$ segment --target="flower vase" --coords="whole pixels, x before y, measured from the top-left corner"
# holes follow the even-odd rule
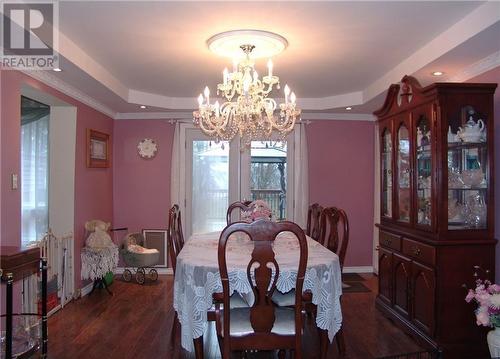
[[[489,331],[487,335],[487,340],[489,348],[491,358],[500,358],[500,327],[495,327],[494,330]]]

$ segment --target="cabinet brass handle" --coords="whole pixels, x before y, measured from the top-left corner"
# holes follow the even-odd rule
[[[421,251],[419,248],[414,248],[413,250],[413,254],[417,256],[420,255]]]
[[[380,247],[378,244],[375,248],[376,252],[377,251],[381,248]]]

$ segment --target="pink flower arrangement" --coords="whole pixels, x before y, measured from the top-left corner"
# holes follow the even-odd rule
[[[242,219],[248,222],[252,222],[260,218],[264,218],[271,219],[272,215],[272,212],[269,206],[265,201],[261,200],[257,200],[248,205],[252,208],[250,211],[246,211],[242,212]]]
[[[476,279],[476,289],[471,289],[470,288],[464,300],[468,303],[474,300],[479,305],[475,312],[476,316],[476,322],[478,326],[500,327],[500,285],[492,283],[488,280]],[[477,277],[477,271],[474,275]],[[476,270],[480,268],[477,266]]]

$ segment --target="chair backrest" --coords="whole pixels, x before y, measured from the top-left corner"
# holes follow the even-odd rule
[[[240,202],[239,201],[233,203],[229,206],[227,211],[226,218],[227,225],[231,224],[232,222],[232,212],[237,209],[241,211],[249,211],[253,208],[249,205],[251,205],[252,201],[248,201]]]
[[[349,240],[349,224],[347,215],[344,210],[334,207],[328,207],[323,210],[321,216],[321,226],[320,242],[330,250],[338,255],[341,268],[343,268],[343,266],[347,249]]]
[[[231,235],[237,232],[242,232],[248,235],[254,246],[250,261],[247,267],[247,277],[254,295],[254,302],[250,310],[249,321],[254,332],[244,336],[245,338],[254,337],[262,338],[262,335],[270,335],[275,321],[275,307],[271,299],[277,284],[280,271],[273,249],[273,243],[278,234],[282,232],[291,232],[296,236],[299,246],[299,260],[297,264],[297,277],[295,285],[296,292],[295,297],[295,342],[300,346],[302,323],[302,291],[308,255],[308,249],[305,235],[302,229],[295,223],[286,221],[276,223],[265,219],[259,219],[251,223],[236,222],[227,226],[221,233],[218,248],[218,259],[223,291],[223,299],[224,309],[231,307],[229,303],[230,297],[228,271],[226,259],[226,251],[228,240],[233,240],[234,236],[230,239]],[[230,310],[224,310],[223,319],[223,333],[225,350],[229,350],[230,345]],[[277,333],[272,333],[272,337],[276,337]]]
[[[175,275],[176,264],[176,260],[177,256],[182,248],[184,244],[184,240],[183,235],[181,217],[181,213],[178,205],[175,203],[169,211],[169,215],[167,235],[168,249],[169,254],[173,270]]]
[[[323,207],[317,203],[313,203],[315,204],[310,205],[308,209],[307,220],[306,234],[312,238],[317,241],[319,240],[321,231],[320,226],[320,220],[321,214],[323,210]]]

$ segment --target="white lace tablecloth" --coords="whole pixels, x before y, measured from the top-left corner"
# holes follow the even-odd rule
[[[82,248],[81,255],[81,279],[85,280],[88,279],[94,280],[102,278],[109,272],[113,272],[118,263],[118,247],[114,245],[112,246],[100,249],[94,249],[86,247]]]
[[[212,293],[222,292],[222,287],[218,265],[218,256],[217,251],[220,232],[194,235],[188,240],[177,258],[176,271],[174,285],[174,296],[173,305],[178,315],[181,326],[182,347],[189,351],[193,351],[193,340],[203,335],[207,326],[207,310],[212,307]],[[310,290],[312,294],[312,302],[317,305],[317,312],[316,323],[319,328],[327,330],[330,342],[340,328],[342,320],[340,301],[342,290],[341,274],[338,256],[307,236],[308,246],[308,259],[303,291]],[[241,234],[236,234],[237,238],[229,240],[227,250],[227,259],[231,292],[236,291],[243,295],[251,293],[251,289],[246,274],[246,268],[250,260],[253,244]],[[295,285],[299,255],[299,249],[297,239],[290,233],[284,232],[277,237],[274,246],[274,250],[280,269],[280,274],[277,284],[277,290],[283,293],[290,291]]]

